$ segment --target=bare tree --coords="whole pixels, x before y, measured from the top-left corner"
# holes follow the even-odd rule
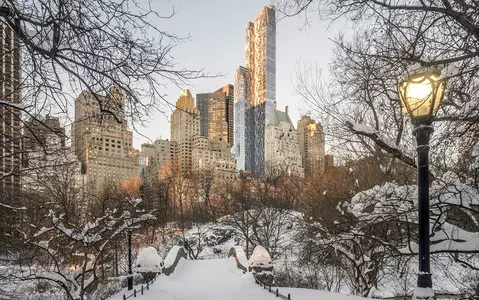
[[[0,119],[5,137],[0,145],[0,159],[13,162],[0,168],[0,182],[15,181],[19,187],[19,177],[26,171],[42,170],[38,165],[26,166],[22,160],[28,155],[28,149],[21,147],[31,142],[41,144],[47,157],[48,151],[45,141],[37,133],[36,122],[59,136],[66,137],[44,122],[46,115],[60,116],[66,126],[71,125],[71,111],[76,97],[82,90],[92,93],[102,114],[107,114],[119,122],[129,120],[133,128],[145,121],[153,110],[163,112],[172,106],[166,99],[165,87],[170,84],[182,86],[192,79],[204,76],[202,71],[189,70],[177,64],[172,55],[172,49],[186,39],[163,29],[154,21],[171,19],[175,14],[174,7],[170,11],[158,12],[151,1],[140,2],[132,0],[121,1],[107,0],[69,1],[40,0],[26,1],[6,0],[1,3],[2,46],[0,60],[5,63],[9,61],[13,67],[4,70],[1,81],[3,91],[0,103]],[[11,220],[0,227],[2,233],[14,230],[21,221],[22,202],[17,193],[2,188],[0,192],[0,213],[4,220]],[[126,97],[124,106],[98,94],[113,86],[118,87]],[[125,118],[117,113],[126,110]]]
[[[148,110],[166,102],[162,87],[169,81],[181,86],[185,81],[202,75],[202,73],[177,67],[171,55],[172,48],[184,39],[164,30],[152,23],[155,19],[167,19],[173,17],[174,10],[164,16],[152,8],[152,3],[148,1],[142,4],[136,1],[89,0],[85,2],[40,0],[25,2],[9,0],[4,2],[4,7],[8,12],[3,15],[6,24],[13,29],[22,46],[23,56],[21,92],[27,104],[24,112],[31,113],[27,109],[30,105],[47,109],[52,105],[56,106],[56,111],[67,112],[70,99],[67,89],[80,90],[87,90],[93,93],[106,90],[113,85],[117,86],[126,93],[128,118],[138,121],[144,120]],[[103,103],[102,99],[98,99],[101,111],[115,114],[115,110],[110,110],[109,103]]]
[[[217,190],[218,186],[220,182],[218,175],[214,170],[202,168],[195,176],[195,180],[197,185],[199,200],[204,203],[205,211],[209,212],[213,220],[216,221],[218,216],[217,215],[217,208],[214,203],[214,198],[218,195]]]
[[[385,153],[415,168],[414,153],[406,149],[412,149],[411,137],[411,127],[401,111],[397,90],[398,83],[406,76],[414,72],[435,69],[442,69],[443,80],[448,80],[447,92],[437,117],[435,138],[432,142],[435,152],[433,163],[438,170],[447,170],[457,162],[457,156],[453,155],[459,139],[463,139],[468,132],[477,130],[478,111],[477,98],[479,86],[477,78],[479,53],[476,46],[478,41],[477,3],[466,3],[459,1],[434,1],[426,3],[421,1],[406,1],[358,0],[344,1],[300,0],[292,2],[277,0],[278,7],[287,15],[316,12],[323,18],[334,20],[341,17],[356,23],[358,28],[367,25],[368,31],[358,30],[351,39],[341,36],[335,39],[336,49],[331,71],[331,81],[327,84],[319,78],[320,72],[314,65],[307,66],[298,79],[298,90],[311,105],[318,110],[336,131],[329,130],[329,134],[335,138],[337,143],[358,154],[379,156]]]

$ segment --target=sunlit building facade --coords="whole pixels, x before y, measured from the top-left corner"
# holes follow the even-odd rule
[[[196,107],[198,108],[200,116],[200,134],[208,139],[224,143],[233,146],[234,140],[234,89],[233,85],[228,84],[214,92],[210,93],[196,94]]]
[[[138,177],[139,173],[139,152],[133,148],[133,132],[128,130],[124,112],[125,98],[120,88],[111,87],[106,95],[95,94],[85,91],[81,93],[75,102],[75,121],[73,131],[73,142],[75,153],[82,164],[83,171],[86,176],[86,182],[93,191],[100,192],[108,183],[116,183]],[[102,106],[100,109],[100,101]]]
[[[246,74],[245,79],[246,83],[245,112],[245,169],[257,174],[263,174],[265,165],[265,132],[267,124],[272,120],[274,112],[274,107],[276,100],[276,24],[274,7],[266,5],[256,18],[254,22],[249,22],[246,29],[246,43],[245,47],[246,61]]]
[[[302,159],[302,164],[306,176],[310,176],[324,173],[326,164],[325,157],[325,137],[322,125],[308,116],[302,116],[297,125],[298,133],[299,148]]]
[[[200,120],[199,111],[195,106],[195,101],[188,89],[183,89],[181,94],[176,104],[176,108],[172,114],[170,124],[170,137],[174,147],[175,157],[176,162],[181,169],[182,174],[185,175],[191,173],[192,167],[192,147],[193,137],[200,134]]]
[[[246,150],[245,143],[245,110],[246,106],[247,84],[247,79],[248,71],[245,67],[239,66],[235,73],[234,96],[234,140],[233,153],[235,154],[236,162],[236,168],[239,170],[245,170],[245,154]]]

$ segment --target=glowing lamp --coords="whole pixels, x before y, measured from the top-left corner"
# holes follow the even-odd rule
[[[436,115],[438,109],[443,97],[445,88],[445,81],[441,79],[439,73],[433,73],[429,74],[415,74],[399,84],[399,93],[402,104],[410,116],[412,120],[416,121],[421,120],[429,120]]]

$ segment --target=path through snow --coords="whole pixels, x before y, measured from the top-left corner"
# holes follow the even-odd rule
[[[256,285],[251,273],[242,274],[244,273],[236,267],[235,259],[231,257],[227,259],[199,260],[181,260],[174,273],[169,276],[161,275],[145,294],[141,296],[137,296],[139,300],[233,300],[258,300],[277,299],[274,295],[269,293]],[[364,300],[364,298],[337,294],[314,290],[298,289],[286,289],[291,295],[293,300],[325,300],[329,299],[340,300]],[[123,296],[124,290],[122,292],[113,297],[112,300],[121,300]]]

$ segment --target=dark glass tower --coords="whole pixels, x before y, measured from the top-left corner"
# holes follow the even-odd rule
[[[198,108],[200,115],[200,134],[208,139],[224,143],[233,146],[234,140],[234,129],[233,125],[234,121],[234,89],[233,85],[226,85],[216,91],[211,93],[197,94],[196,97],[196,107]]]

